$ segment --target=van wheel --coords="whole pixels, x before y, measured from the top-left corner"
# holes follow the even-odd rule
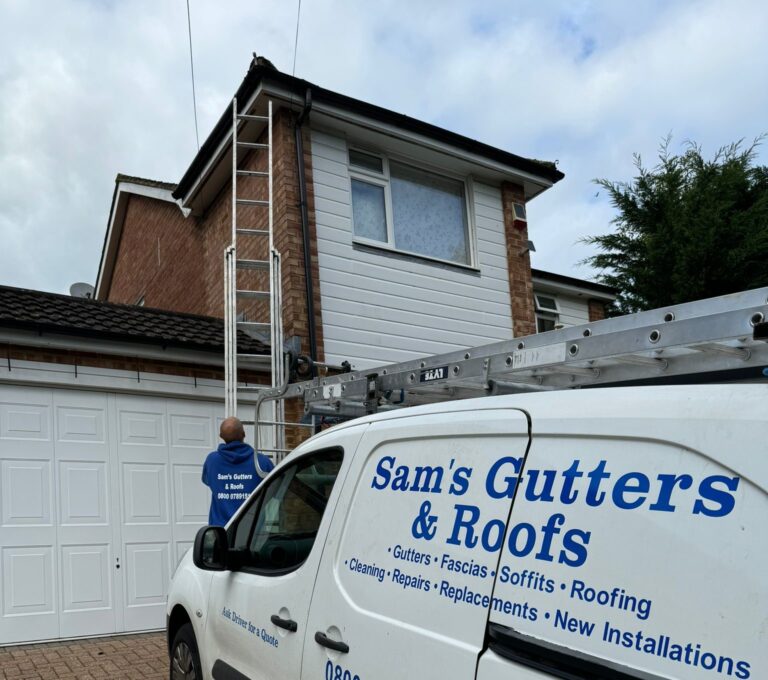
[[[200,660],[194,632],[191,624],[186,622],[178,631],[174,639],[171,650],[170,669],[170,680],[203,680]]]

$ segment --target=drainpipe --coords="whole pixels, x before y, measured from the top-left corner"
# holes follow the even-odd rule
[[[312,378],[317,375],[314,363],[318,359],[317,350],[317,341],[311,265],[309,223],[307,199],[307,191],[304,162],[304,152],[302,132],[302,126],[312,109],[312,97],[311,88],[307,88],[305,99],[305,105],[296,122],[295,129],[295,143],[297,155],[297,164],[300,200],[299,206],[300,210],[303,241],[305,278],[306,286],[310,359],[312,359]]]

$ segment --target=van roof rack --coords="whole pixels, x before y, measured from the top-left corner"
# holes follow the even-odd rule
[[[259,402],[303,397],[305,414],[348,418],[425,403],[488,395],[569,389],[659,379],[734,371],[761,376],[760,370],[768,365],[768,287],[613,318],[591,323],[383,366],[283,385],[259,393]]]

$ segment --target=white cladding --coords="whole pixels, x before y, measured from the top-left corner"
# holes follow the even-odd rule
[[[428,262],[414,257],[379,253],[371,249],[353,247],[350,186],[347,157],[347,144],[344,138],[312,130],[313,173],[325,357],[330,362],[349,360],[355,367],[365,368],[512,338],[512,324],[508,272],[500,189],[476,181],[469,184],[472,192],[470,203],[474,210],[475,242],[478,271]]]
[[[0,392],[0,644],[16,642],[163,628],[167,590],[174,567],[193,541],[197,529],[208,522],[209,490],[199,481],[203,460],[215,444],[222,405],[210,402],[93,391],[2,384]]]

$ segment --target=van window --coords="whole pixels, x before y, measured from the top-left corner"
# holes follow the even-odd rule
[[[768,678],[768,656],[759,631],[765,631],[767,607],[764,558],[768,550],[768,536],[763,519],[768,515],[768,495],[750,476],[717,461],[713,456],[668,442],[626,437],[534,437],[526,466],[518,480],[512,518],[505,537],[493,597],[512,600],[528,610],[527,618],[493,607],[490,614],[490,649],[501,657],[572,678],[637,677],[631,673],[694,680]],[[607,668],[636,669],[626,675],[609,673]],[[481,671],[477,677],[498,677]]]
[[[243,571],[254,570],[261,574],[282,574],[296,568],[306,560],[312,548],[326,506],[342,463],[343,453],[338,449],[308,455],[276,473],[251,501],[250,505],[229,531],[232,548],[243,553]]]

